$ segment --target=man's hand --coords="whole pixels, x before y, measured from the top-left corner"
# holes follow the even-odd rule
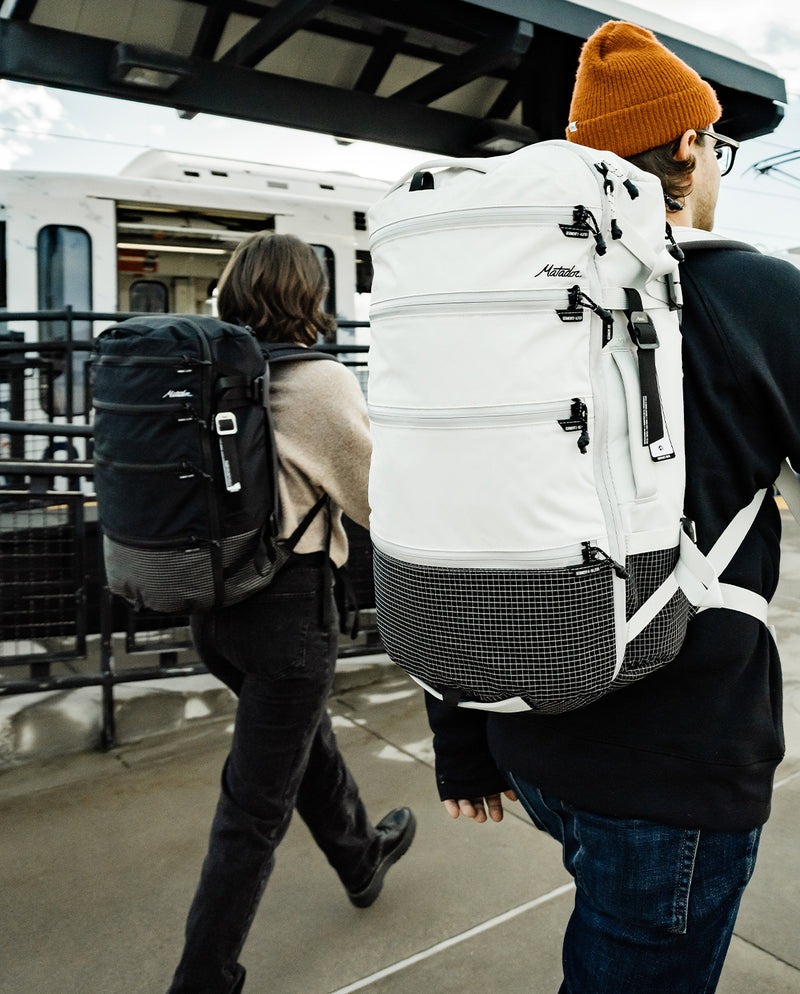
[[[501,822],[504,814],[501,794],[500,793],[471,799],[447,799],[443,803],[448,814],[455,819],[461,815],[473,819],[478,823],[484,823],[487,819],[487,807],[489,819],[495,822]],[[509,789],[503,792],[508,801],[517,801],[515,791]]]

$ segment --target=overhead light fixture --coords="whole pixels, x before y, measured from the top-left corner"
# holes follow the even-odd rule
[[[182,78],[191,75],[191,69],[187,62],[173,53],[159,49],[124,43],[118,43],[113,50],[109,70],[110,78],[116,82],[141,88],[168,91]]]
[[[522,147],[532,144],[539,140],[537,133],[531,128],[501,120],[486,119],[479,122],[473,137],[473,147],[478,154],[491,155],[506,154],[517,150]]]
[[[118,242],[116,248],[124,250],[140,250],[154,253],[171,252],[175,253],[196,254],[225,255],[228,250],[220,248],[198,247],[161,244],[157,245],[140,243]]]

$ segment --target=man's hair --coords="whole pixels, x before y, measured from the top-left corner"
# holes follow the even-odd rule
[[[684,161],[675,158],[680,139],[676,139],[666,144],[628,157],[628,161],[642,170],[656,175],[660,180],[664,193],[675,201],[681,202],[691,188],[691,176],[697,163],[693,155]]]
[[[691,176],[697,166],[694,154],[685,160],[677,160],[675,156],[679,148],[681,138],[679,137],[665,144],[638,154],[631,155],[626,158],[635,166],[658,177],[665,195],[680,203],[691,190]],[[707,136],[698,134],[697,141],[700,145],[705,143]]]
[[[244,239],[236,248],[219,281],[218,308],[221,319],[231,322],[239,321],[251,327],[259,340],[266,342],[284,341],[312,345],[316,342],[318,333],[324,336],[335,328],[333,317],[322,311],[322,301],[328,289],[328,283],[320,261],[310,245],[293,235],[259,232]]]

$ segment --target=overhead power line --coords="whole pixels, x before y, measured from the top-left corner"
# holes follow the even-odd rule
[[[750,167],[752,171],[788,182],[792,185],[800,186],[800,148],[795,150],[782,153],[757,162]],[[788,169],[788,167],[794,165],[795,171]]]

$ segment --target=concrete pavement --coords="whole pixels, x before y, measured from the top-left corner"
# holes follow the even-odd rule
[[[370,671],[371,683],[340,678],[331,706],[340,743],[375,821],[398,804],[410,804],[419,819],[418,835],[409,853],[389,872],[383,894],[371,910],[354,910],[299,818],[293,821],[241,958],[248,971],[246,994],[428,994],[486,988],[516,994],[555,994],[560,982],[560,941],[572,902],[571,885],[556,844],[534,829],[516,804],[501,825],[453,822],[444,815],[434,790],[430,737],[418,689],[390,665]],[[180,950],[183,921],[197,880],[230,733],[230,714],[224,701],[216,714],[105,753],[83,752],[28,763],[0,774],[0,993],[9,994],[156,994],[165,991]],[[787,759],[778,771],[772,816],[765,830],[755,875],[744,901],[718,994],[800,994],[800,846],[800,622],[795,618],[800,579],[800,530],[788,522],[783,577],[772,615],[779,629],[786,672]]]
[[[445,817],[434,794],[429,736],[418,691],[399,673],[390,669],[381,682],[341,693],[331,702],[339,739],[375,820],[398,803],[412,805],[419,819],[418,837],[407,856],[389,873],[383,895],[372,909],[358,911],[349,905],[335,877],[298,818],[292,824],[241,959],[248,969],[248,991],[311,994],[454,992],[478,986],[518,993],[554,994],[560,982],[559,946],[571,903],[571,888],[555,843],[536,831],[514,805],[502,825],[453,822]],[[183,920],[195,886],[231,729],[225,719],[102,754],[82,754],[11,770],[0,779],[1,854],[0,859],[0,991],[9,994],[149,994],[165,990],[180,947]],[[800,957],[797,828],[800,818],[800,750],[783,766],[754,879],[748,889],[719,994],[796,994],[800,989]]]

